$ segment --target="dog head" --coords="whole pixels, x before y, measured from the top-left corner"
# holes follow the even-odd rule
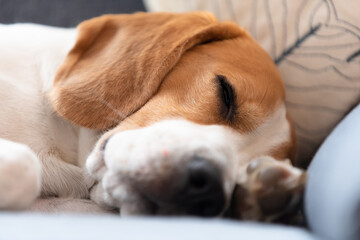
[[[147,14],[138,13],[131,15],[108,15],[86,21],[79,25],[77,41],[57,73],[49,96],[54,108],[59,115],[80,126],[105,130],[87,161],[88,170],[103,186],[109,202],[121,208],[122,213],[133,214],[137,213],[190,214],[210,216],[222,214],[231,204],[231,197],[236,185],[244,181],[244,169],[255,158],[265,155],[281,160],[291,158],[294,153],[294,139],[291,125],[287,117],[284,104],[284,88],[279,74],[272,60],[247,32],[230,22],[220,23],[209,13],[168,14],[164,13]]]

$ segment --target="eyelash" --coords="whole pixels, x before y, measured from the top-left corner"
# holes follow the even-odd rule
[[[227,120],[231,120],[234,115],[235,103],[235,95],[233,89],[233,88],[228,82],[225,77],[221,75],[217,75],[216,78],[218,82],[219,88],[219,95],[223,102],[222,106],[220,110],[221,111],[221,115]]]

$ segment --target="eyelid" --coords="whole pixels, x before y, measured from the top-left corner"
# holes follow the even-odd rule
[[[219,98],[221,98],[222,104],[220,107],[220,113],[225,120],[231,121],[235,115],[236,109],[236,105],[235,101],[236,97],[234,90],[232,86],[228,81],[226,77],[222,75],[216,75],[216,78],[219,90]],[[227,95],[225,97],[224,93],[225,94]]]

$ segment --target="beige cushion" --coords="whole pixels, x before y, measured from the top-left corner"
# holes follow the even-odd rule
[[[298,142],[298,152],[297,163],[305,167],[319,146],[330,132],[353,107],[359,103],[360,97],[360,0],[262,0],[171,0],[144,0],[150,11],[169,11],[178,12],[204,10],[212,11],[221,20],[231,20],[246,28],[252,35],[267,51],[273,58],[277,64],[283,77],[287,91],[287,106],[295,124]]]

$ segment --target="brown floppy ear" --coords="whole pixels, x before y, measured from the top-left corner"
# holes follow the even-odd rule
[[[199,13],[172,14],[160,13],[138,13],[130,15],[106,15],[83,22],[78,27],[78,36],[75,44],[58,70],[54,80],[54,84],[50,94],[50,100],[56,112],[73,123],[90,128],[105,129],[114,126],[121,120],[141,108],[156,92],[166,74],[171,70],[181,57],[184,52],[195,45],[205,42],[233,38],[244,35],[244,31],[232,23],[219,23],[212,14],[197,12]]]

